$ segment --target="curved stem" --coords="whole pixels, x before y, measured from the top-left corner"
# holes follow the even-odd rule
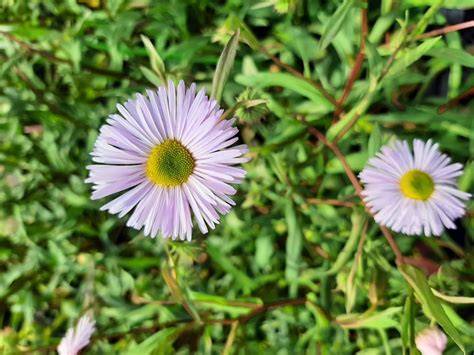
[[[343,93],[338,101],[334,114],[335,122],[337,121],[342,112],[344,104],[348,97],[355,82],[359,76],[365,59],[366,39],[368,35],[368,11],[366,7],[361,10],[361,31],[360,48],[357,57],[345,86]]]
[[[344,155],[340,150],[337,145],[333,142],[329,142],[327,139],[320,131],[313,127],[308,127],[309,133],[316,137],[318,140],[326,146],[334,153],[341,163],[348,178],[355,189],[356,193],[359,197],[364,205],[365,207],[365,203],[361,193],[363,189],[360,183],[355,175],[352,171]],[[396,257],[397,263],[402,264],[404,261],[404,257],[400,250],[391,233],[386,227],[379,225],[379,227],[382,233],[387,240]],[[367,212],[370,213],[366,207]]]

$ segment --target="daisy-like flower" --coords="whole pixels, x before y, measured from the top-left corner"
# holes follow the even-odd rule
[[[170,81],[167,88],[161,87],[156,91],[147,90],[147,97],[137,93],[136,100],[130,100],[124,105],[117,105],[119,113],[111,115],[101,130],[92,153],[93,161],[101,164],[87,166],[91,173],[86,181],[93,184],[92,200],[119,193],[121,194],[101,208],[122,217],[134,209],[126,225],[139,230],[143,228],[145,235],[153,237],[159,234],[166,238],[192,239],[193,214],[202,233],[208,233],[208,227],[213,229],[220,219],[220,214],[227,214],[234,203],[229,196],[235,194],[236,190],[230,184],[240,183],[247,172],[241,168],[233,166],[248,161],[242,155],[248,151],[246,145],[230,146],[236,142],[238,129],[233,127],[234,120],[220,120],[222,112],[216,101],[208,98],[203,90],[196,94],[194,84],[187,90],[182,80],[177,87]]]
[[[89,315],[87,314],[81,317],[75,328],[69,328],[66,334],[62,339],[57,349],[59,355],[75,355],[79,353],[79,351],[88,345],[92,334],[95,330],[95,320]]]
[[[464,200],[470,199],[470,194],[458,190],[456,178],[462,174],[462,165],[458,163],[450,164],[451,160],[447,155],[440,153],[438,144],[433,144],[431,140],[424,142],[415,138],[413,145],[413,155],[406,141],[397,141],[392,145],[382,147],[381,152],[369,160],[368,164],[359,176],[365,187],[363,192],[364,200],[374,216],[376,222],[390,228],[395,231],[410,235],[440,235],[445,228],[456,229],[453,220],[462,216],[465,211]]]
[[[416,348],[420,351],[422,355],[441,355],[446,348],[448,340],[446,335],[442,331],[437,328],[427,328],[417,335],[415,340]]]

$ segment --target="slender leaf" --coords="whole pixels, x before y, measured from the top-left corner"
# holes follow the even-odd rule
[[[423,55],[427,54],[430,49],[442,38],[440,37],[437,37],[428,39],[421,44],[415,48],[405,50],[401,52],[391,67],[387,74],[386,78],[391,77],[398,74],[420,59]]]
[[[301,79],[285,73],[260,73],[251,76],[237,75],[236,77],[236,81],[241,84],[246,86],[262,88],[277,86],[285,88],[306,97],[315,103],[321,105],[329,110],[334,106],[317,90],[309,83]]]
[[[123,354],[130,355],[141,354],[139,355],[160,354],[166,355],[170,354],[174,354],[174,350],[172,346],[173,343],[178,337],[182,332],[189,327],[185,325],[178,327],[174,328],[170,328],[164,329],[159,331],[153,335],[147,338],[142,342],[138,344],[130,346]]]
[[[319,278],[323,276],[333,275],[337,273],[345,266],[352,256],[361,235],[361,232],[366,219],[365,214],[363,214],[358,211],[354,211],[351,217],[352,230],[343,248],[329,270],[323,271],[310,271],[304,275],[310,278]]]
[[[382,138],[380,129],[379,124],[375,123],[373,129],[369,138],[368,147],[368,156],[369,158],[374,156],[379,150],[382,145]]]
[[[465,353],[464,345],[461,337],[458,331],[449,318],[444,310],[440,301],[432,292],[429,286],[425,276],[421,271],[410,265],[400,265],[399,269],[406,280],[414,290],[417,297],[425,308],[430,312],[430,316],[439,324],[440,324],[448,335],[454,340],[461,350]]]
[[[357,329],[361,328],[372,329],[381,329],[394,328],[398,326],[398,322],[395,318],[395,315],[399,314],[402,308],[403,307],[391,307],[379,312],[369,312],[361,314],[351,314],[343,315],[336,317],[337,324],[344,328],[351,329]]]
[[[216,69],[213,80],[212,85],[211,96],[219,102],[222,96],[223,90],[228,78],[230,72],[233,66],[235,58],[240,36],[240,28],[235,33],[229,40],[223,51],[220,56]]]
[[[288,226],[288,235],[286,245],[286,263],[285,276],[290,285],[290,296],[296,296],[296,287],[295,289],[296,282],[299,276],[299,271],[301,263],[301,255],[303,243],[303,237],[301,229],[293,203],[289,200],[286,205],[285,212],[286,221]]]
[[[474,297],[453,296],[446,295],[440,292],[435,289],[431,288],[431,290],[435,296],[447,302],[455,304],[474,304]]]
[[[160,78],[163,83],[167,82],[166,81],[165,69],[165,65],[161,57],[158,53],[156,49],[148,37],[141,35],[141,39],[145,46],[149,57],[150,63],[150,65],[153,70]]]
[[[354,2],[353,0],[345,0],[327,22],[326,27],[321,39],[319,48],[322,50],[326,49],[340,30],[343,24],[346,20],[353,6]]]
[[[163,84],[163,81],[151,70],[146,67],[142,66],[139,67],[139,68],[142,73],[147,80],[151,83],[157,87],[158,87]]]
[[[415,307],[413,297],[413,292],[410,292],[406,299],[403,311],[401,326],[401,335],[404,354],[406,354],[408,349],[412,351],[414,344],[414,325],[415,313],[414,311]]]
[[[431,56],[442,59],[446,61],[446,63],[453,64],[453,63],[458,64],[470,68],[474,68],[474,55],[470,54],[466,51],[456,48],[431,48],[425,55]]]

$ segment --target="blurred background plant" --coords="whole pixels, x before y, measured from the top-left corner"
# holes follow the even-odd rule
[[[448,355],[474,351],[474,284],[472,203],[457,229],[437,238],[395,236],[406,261],[397,267],[392,250],[374,222],[367,218],[339,160],[307,132],[310,125],[337,142],[351,169],[357,174],[380,146],[395,137],[433,139],[456,161],[466,165],[459,188],[473,192],[474,56],[473,8],[472,0],[341,1],[270,0],[188,1],[118,0],[0,1],[0,350],[4,353],[53,352],[64,332],[87,310],[92,309],[97,321],[97,331],[88,353],[304,354],[384,354],[414,353],[414,334],[436,321],[449,335]],[[124,226],[125,222],[99,211],[100,203],[90,201],[85,167],[99,128],[118,103],[167,79],[195,82],[211,91],[214,70],[223,47],[239,27],[241,42],[220,103],[230,116],[237,116],[242,140],[251,147],[248,177],[236,196],[237,206],[208,237],[194,233],[194,243],[170,243],[149,239]]]

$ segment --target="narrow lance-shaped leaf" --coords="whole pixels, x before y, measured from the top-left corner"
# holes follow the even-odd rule
[[[158,87],[163,84],[163,82],[157,74],[148,68],[144,66],[139,66],[139,68],[143,75],[149,82]]]
[[[370,80],[376,82],[382,71],[383,65],[383,60],[378,51],[376,46],[372,44],[369,40],[366,40],[367,58],[368,58],[369,66]]]
[[[399,314],[401,310],[401,307],[390,307],[379,312],[366,312],[362,314],[344,314],[337,316],[335,320],[337,324],[343,328],[350,329],[358,329],[362,328],[371,329],[382,329],[395,328],[399,325],[396,319],[395,320],[395,315]]]
[[[235,58],[240,36],[240,30],[238,29],[235,33],[229,40],[223,51],[220,56],[216,69],[213,80],[212,84],[211,97],[219,102],[222,96],[223,90],[228,78],[230,72],[233,66]]]
[[[435,57],[440,59],[444,61],[448,64],[459,64],[466,67],[470,68],[474,68],[474,56],[466,51],[456,48],[431,48],[426,54],[426,55]]]
[[[275,86],[279,86],[292,91],[307,98],[317,105],[321,106],[321,111],[328,112],[333,108],[333,105],[317,90],[309,83],[292,75],[285,73],[273,73],[264,72],[253,75],[236,75],[236,82],[243,85],[251,87],[263,88]]]
[[[414,39],[419,35],[424,32],[432,18],[437,15],[440,8],[444,5],[445,1],[446,0],[433,0],[431,5],[429,9],[423,14],[422,18],[418,21],[417,21],[415,29],[412,30],[408,38],[409,42],[410,41]]]
[[[424,307],[436,321],[453,340],[465,354],[465,351],[462,339],[460,334],[447,315],[443,308],[441,303],[437,297],[433,294],[424,274],[419,270],[409,265],[400,265],[399,269],[402,274],[410,285],[414,290],[417,297]]]
[[[172,345],[181,334],[191,327],[188,325],[183,325],[178,327],[162,329],[151,336],[147,337],[145,340],[138,344],[131,344],[128,349],[123,350],[122,353],[127,355],[138,354],[146,355],[149,354],[157,354],[157,353],[165,355],[174,353],[173,347]]]
[[[401,52],[398,57],[393,64],[385,78],[391,77],[401,72],[420,59],[424,55],[439,41],[441,37],[435,37],[427,40],[415,48],[406,50]]]
[[[366,228],[366,223],[365,223],[361,238],[359,238],[359,242],[348,277],[346,283],[346,313],[350,313],[355,304],[356,298],[357,296],[358,286],[355,281],[356,274],[358,271],[359,266],[361,266],[362,262],[363,247],[367,237]],[[360,272],[364,272],[363,268],[361,268]]]
[[[159,77],[163,84],[164,83],[166,82],[165,68],[165,65],[162,59],[158,53],[156,49],[148,37],[141,35],[142,42],[143,42],[146,48],[150,61],[150,65],[153,70]]]
[[[412,290],[408,296],[407,296],[404,307],[401,325],[401,336],[403,349],[403,353],[406,354],[408,349],[412,350],[414,345],[414,320],[415,314],[414,309],[413,294]]]
[[[364,225],[366,217],[358,212],[354,212],[351,217],[352,229],[350,234],[343,248],[339,254],[335,261],[329,270],[324,271],[320,271],[308,272],[307,276],[311,278],[318,278],[330,275],[334,275],[340,271],[344,267],[351,257],[356,247]]]
[[[381,132],[380,129],[379,124],[375,123],[369,139],[368,146],[368,156],[369,158],[374,156],[379,150],[382,144]]]
[[[353,0],[345,0],[342,4],[328,21],[324,32],[320,42],[320,49],[323,50],[330,44],[341,28],[344,22],[349,14],[354,2]]]
[[[301,255],[303,243],[303,236],[294,206],[294,205],[291,201],[286,204],[285,213],[286,221],[288,225],[288,236],[286,246],[286,265],[285,274],[286,278],[290,284],[290,297],[296,297],[296,282],[299,276],[299,269],[301,262]]]
[[[455,310],[453,308],[446,304],[442,304],[443,308],[445,311],[448,317],[456,328],[457,329],[462,333],[474,339],[474,326],[467,322],[457,314]]]
[[[231,31],[235,31],[240,30],[240,40],[250,46],[252,49],[257,50],[261,47],[261,45],[255,36],[245,22],[243,22],[240,18],[235,15],[230,15],[226,20],[223,27],[224,32]]]

